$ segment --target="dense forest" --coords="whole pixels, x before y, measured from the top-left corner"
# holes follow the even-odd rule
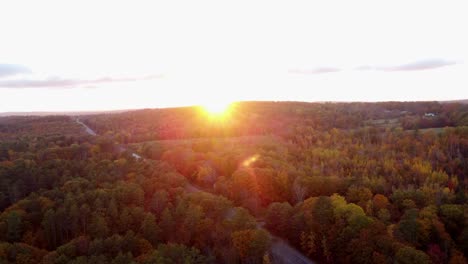
[[[467,263],[468,233],[467,175],[468,171],[468,105],[456,103],[420,102],[346,103],[243,102],[231,105],[230,110],[221,117],[210,116],[199,107],[139,110],[120,113],[82,116],[0,117],[0,263],[282,263],[288,256],[279,246],[288,245],[318,263]],[[91,128],[97,135],[88,135],[84,126]]]

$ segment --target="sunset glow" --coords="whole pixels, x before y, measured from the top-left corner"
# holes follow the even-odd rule
[[[36,1],[0,1],[0,249],[0,263],[298,263],[468,263],[467,189],[468,157],[468,52],[466,0],[323,1],[219,0],[178,1],[48,0]]]
[[[228,103],[221,101],[213,101],[215,102],[210,102],[202,105],[202,109],[207,113],[209,117],[218,119],[227,117],[227,115],[231,112],[232,108],[232,103]]]
[[[205,105],[210,113],[220,113],[225,105],[216,103],[220,98],[235,101],[374,101],[452,100],[468,98],[468,67],[467,38],[462,34],[468,21],[464,0],[447,3],[440,1],[394,1],[383,3],[363,1],[359,4],[337,1],[300,1],[295,3],[270,1],[237,1],[227,4],[206,0],[182,4],[170,1],[144,2],[136,5],[132,2],[90,1],[67,2],[46,0],[28,2],[27,7],[20,1],[6,1],[0,5],[0,30],[4,40],[0,44],[0,112],[17,111],[66,111],[131,109]]]

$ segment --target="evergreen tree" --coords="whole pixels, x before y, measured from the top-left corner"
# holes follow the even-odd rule
[[[141,232],[144,238],[146,239],[154,245],[156,245],[160,239],[159,240],[159,236],[161,232],[160,228],[157,226],[155,218],[153,214],[149,213],[147,213],[145,218],[143,221],[141,228]]]
[[[21,216],[15,211],[13,211],[8,214],[6,221],[7,219],[7,227],[8,225],[7,233],[7,237],[8,241],[13,242],[19,242],[22,236],[22,221]]]

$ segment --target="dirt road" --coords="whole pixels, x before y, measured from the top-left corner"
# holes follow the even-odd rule
[[[96,136],[97,134],[97,133],[81,121],[79,119],[75,119],[76,122],[85,128],[86,133],[90,134],[88,135]]]

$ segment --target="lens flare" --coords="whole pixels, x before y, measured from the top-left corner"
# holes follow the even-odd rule
[[[242,166],[246,167],[250,167],[254,162],[258,160],[259,156],[257,153],[256,155],[254,155],[248,158],[242,162]]]

